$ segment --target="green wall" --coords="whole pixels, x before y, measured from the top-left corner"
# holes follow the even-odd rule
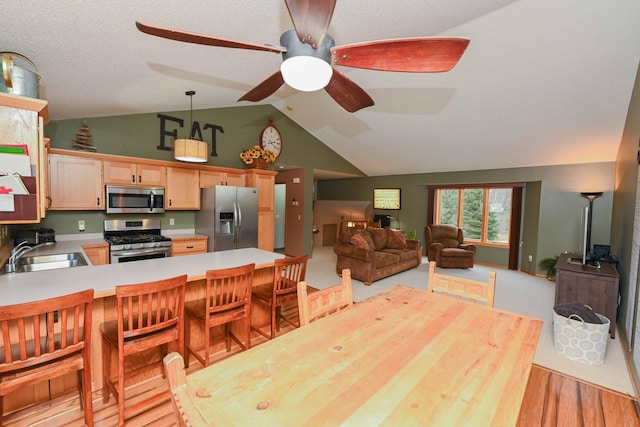
[[[618,255],[619,286],[621,299],[619,307],[618,319],[620,338],[626,344],[625,348],[632,348],[639,345],[637,333],[627,333],[627,329],[636,331],[639,325],[633,325],[637,316],[633,311],[627,312],[629,301],[635,302],[630,305],[639,311],[637,292],[630,292],[630,285],[632,254],[632,237],[634,233],[634,217],[637,200],[640,196],[637,192],[639,167],[638,160],[640,133],[640,66],[636,77],[634,89],[632,94],[624,131],[616,162],[615,195],[613,206],[611,233],[612,251]],[[640,383],[640,363],[631,352],[627,355],[636,385]]]
[[[560,254],[565,251],[575,251],[579,249],[581,210],[588,202],[578,194],[583,191],[604,191],[605,195],[595,201],[592,234],[592,243],[609,244],[610,235],[614,177],[614,162],[586,164],[438,173],[384,176],[323,181],[318,183],[318,200],[371,200],[374,187],[401,187],[401,211],[375,211],[376,214],[390,214],[399,220],[393,225],[406,231],[415,229],[419,238],[424,242],[423,230],[426,225],[427,199],[427,185],[444,184],[456,184],[526,182],[523,214],[520,269],[544,274],[537,266],[538,260]],[[477,258],[479,262],[507,267],[508,261],[507,250],[479,246]],[[531,264],[525,261],[530,253],[533,259]]]
[[[285,115],[271,105],[258,105],[193,111],[193,121],[199,123],[201,128],[208,124],[222,127],[224,132],[216,134],[217,157],[209,157],[208,165],[238,168],[245,168],[238,155],[241,151],[259,143],[260,133],[271,117],[283,136],[283,150],[273,168],[283,165],[305,169],[305,181],[304,218],[302,226],[305,253],[311,254],[313,178],[313,168],[362,175],[361,171],[330,149]],[[85,119],[90,130],[98,153],[121,155],[169,161],[173,160],[171,151],[159,150],[161,130],[160,121],[156,113],[72,119],[50,122],[45,128],[44,135],[50,139],[51,147],[73,150],[73,140]],[[40,226],[54,228],[58,234],[77,234],[77,222],[80,218],[86,221],[86,233],[102,233],[104,219],[116,216],[94,211],[69,212],[65,211],[49,211]],[[172,211],[156,217],[161,219],[163,229],[185,229],[194,228],[194,212]],[[174,121],[168,121],[165,127],[167,131],[176,131],[179,137],[186,137],[190,123],[190,111],[160,112],[160,114],[183,119],[186,127],[180,128]],[[203,129],[203,138],[211,145],[211,132]],[[164,142],[171,147],[173,138],[167,137]],[[175,225],[169,225],[170,218],[175,219]]]

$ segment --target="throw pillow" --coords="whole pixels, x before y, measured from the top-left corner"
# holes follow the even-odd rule
[[[370,236],[366,235],[365,234],[361,232],[362,233],[357,233],[353,235],[350,239],[350,243],[356,246],[361,247],[365,249],[372,250],[374,250],[374,246]]]
[[[369,229],[370,234],[374,245],[374,250],[379,250],[384,249],[387,245],[387,233],[385,229]]]
[[[400,249],[406,249],[407,247],[406,240],[406,236],[400,231],[395,231],[387,228],[387,248]]]

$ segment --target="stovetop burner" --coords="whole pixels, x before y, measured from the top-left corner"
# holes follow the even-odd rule
[[[166,247],[171,247],[171,239],[160,234],[161,220],[149,219],[143,220],[104,220],[104,238],[110,245],[112,251],[153,248]]]

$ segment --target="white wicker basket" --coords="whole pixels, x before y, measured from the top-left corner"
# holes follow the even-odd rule
[[[597,313],[595,314],[602,320],[603,324],[586,323],[578,315],[571,315],[568,318],[557,314],[553,309],[554,347],[556,351],[566,358],[582,363],[592,365],[600,365],[604,363],[609,333],[609,328],[610,322],[608,318]]]

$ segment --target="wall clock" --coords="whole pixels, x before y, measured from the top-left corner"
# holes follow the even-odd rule
[[[272,119],[269,119],[269,123],[266,125],[261,134],[260,141],[260,145],[264,150],[268,150],[274,152],[277,158],[280,154],[282,149],[282,137],[280,133],[274,124]]]

